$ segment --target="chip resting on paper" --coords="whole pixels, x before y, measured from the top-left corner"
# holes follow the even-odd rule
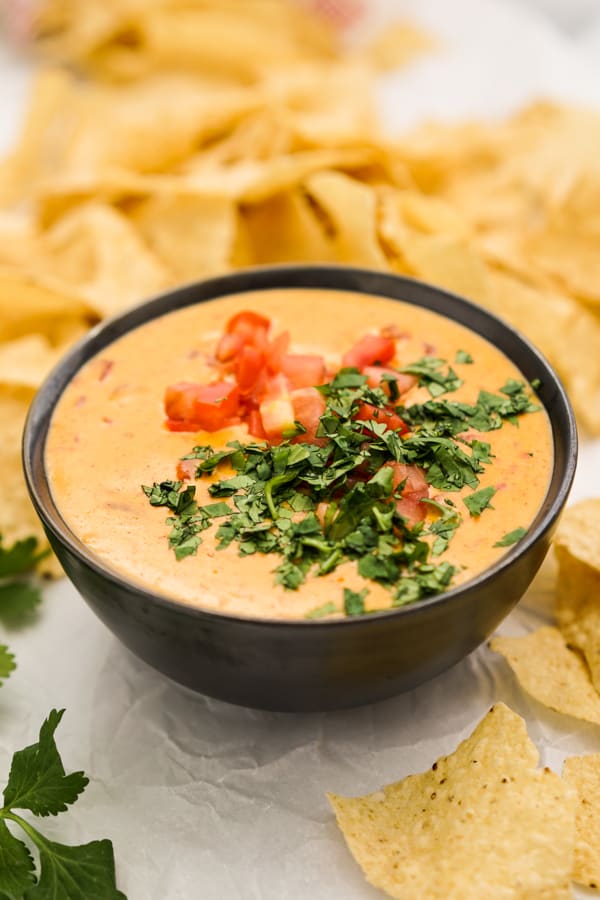
[[[592,684],[588,668],[579,653],[570,649],[560,631],[554,627],[546,626],[523,637],[496,637],[490,643],[490,648],[504,656],[522,686],[534,699],[557,712],[600,725],[600,697]]]
[[[576,791],[576,819],[575,850],[573,876],[574,880],[591,888],[600,888],[600,754],[567,758],[563,770],[563,780]]]
[[[374,794],[356,798],[345,798],[330,794],[329,799],[350,850],[371,883],[393,897],[405,900],[480,900],[542,898],[553,900],[569,897],[574,841],[574,793],[549,769],[537,769],[538,752],[528,736],[523,719],[503,704],[496,704],[454,753],[437,761],[428,772],[411,776]]]
[[[561,520],[554,543],[556,557],[558,562],[557,603],[556,613],[559,626],[569,644],[579,649],[585,656],[595,688],[600,691],[600,499],[590,499],[579,503],[566,510]]]

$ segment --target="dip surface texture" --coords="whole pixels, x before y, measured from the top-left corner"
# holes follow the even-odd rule
[[[212,353],[229,317],[240,310],[253,309],[270,318],[276,331],[290,330],[294,353],[320,353],[337,370],[342,353],[366,333],[393,325],[402,336],[397,342],[397,366],[404,366],[428,354],[446,359],[464,381],[461,388],[440,398],[474,403],[480,390],[496,393],[510,379],[524,380],[518,369],[489,342],[453,321],[409,304],[360,294],[318,290],[281,289],[265,292],[250,292],[188,307],[154,320],[119,339],[84,366],[64,392],[54,413],[46,445],[46,463],[55,502],[66,523],[82,542],[109,567],[129,579],[174,600],[227,613],[260,618],[299,619],[331,600],[339,606],[342,588],[367,589],[366,610],[387,608],[392,604],[389,589],[359,576],[353,563],[345,563],[326,576],[312,576],[295,592],[273,582],[278,556],[256,553],[240,558],[236,543],[219,550],[215,540],[216,526],[203,532],[198,554],[177,561],[167,542],[166,509],[150,506],[140,486],[175,478],[177,462],[197,445],[211,445],[218,451],[230,441],[253,442],[244,424],[212,433],[175,433],[164,428],[163,398],[166,385],[181,381],[206,383],[216,378]],[[552,438],[547,414],[543,410],[519,416],[518,427],[506,421],[501,429],[474,436],[490,443],[493,459],[480,476],[479,488],[496,487],[491,507],[471,518],[462,500],[471,490],[448,493],[430,489],[431,498],[450,497],[464,517],[441,560],[458,567],[452,586],[465,582],[498,560],[507,550],[493,545],[507,533],[530,524],[545,498],[552,467]],[[221,471],[195,482],[198,503],[210,503],[209,484],[227,476]],[[431,399],[427,389],[416,387],[401,399],[406,405]],[[454,361],[462,350],[474,360],[470,365]]]

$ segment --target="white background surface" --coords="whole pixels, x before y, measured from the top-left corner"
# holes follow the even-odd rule
[[[106,836],[114,841],[119,886],[131,900],[303,900],[374,899],[382,895],[368,887],[349,855],[325,799],[325,790],[358,795],[428,767],[438,755],[452,751],[496,700],[502,700],[527,718],[530,734],[540,749],[542,761],[558,771],[565,754],[600,751],[600,729],[546,712],[523,695],[501,659],[484,648],[419,690],[374,706],[340,713],[297,716],[261,713],[233,707],[192,694],[172,684],[136,660],[103,628],[67,582],[50,586],[38,624],[5,636],[18,657],[19,668],[0,692],[0,772],[7,772],[12,751],[32,741],[51,707],[68,707],[57,736],[68,768],[84,768],[92,784],[71,812],[43,823],[61,842],[80,842]],[[589,16],[592,4],[534,0],[527,10],[523,4],[488,0],[427,0],[418,4],[391,1],[371,4],[379,20],[397,10],[418,17],[444,40],[444,51],[385,81],[381,97],[382,114],[393,129],[430,117],[499,116],[538,96],[578,100],[600,107],[600,64],[580,47],[593,47],[593,27],[580,29],[574,8]],[[27,70],[4,50],[0,54],[0,149],[8,147],[16,126]],[[519,634],[544,621],[551,599],[543,576],[501,628],[504,633]],[[572,500],[600,493],[600,442],[584,444]],[[551,9],[580,43],[560,33],[535,10]]]

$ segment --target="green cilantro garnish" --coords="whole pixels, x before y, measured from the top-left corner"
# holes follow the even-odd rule
[[[26,810],[36,817],[55,816],[75,802],[89,781],[83,772],[66,773],[53,736],[64,712],[53,710],[41,727],[38,742],[16,752],[13,756],[8,782],[4,791],[4,805],[0,812],[0,894],[14,900],[61,900],[67,898],[74,900],[126,900],[125,895],[116,888],[113,848],[110,840],[101,840],[75,846],[63,845],[44,836],[33,824],[14,810]],[[26,843],[15,836],[10,826],[17,825],[39,855],[37,867]]]
[[[443,394],[457,390],[463,382],[449,365],[444,373],[443,368],[446,364],[445,360],[433,357],[423,357],[423,358],[399,370],[403,373],[417,376],[419,386],[426,386],[432,397],[437,397]]]
[[[333,602],[328,602],[312,610],[305,615],[305,619],[316,619],[328,616],[340,611]]]
[[[474,361],[472,356],[466,351],[459,349],[456,354],[455,359],[455,364],[472,364]]]
[[[365,599],[368,593],[367,589],[357,592],[356,592],[344,587],[344,610],[347,616],[359,616],[365,614]]]
[[[463,502],[468,509],[471,516],[479,516],[486,508],[493,508],[491,505],[491,500],[497,490],[494,486],[488,486],[464,498]]]
[[[497,547],[507,547],[516,543],[524,537],[527,533],[527,528],[519,527],[507,533],[498,541],[492,546]]]
[[[469,486],[474,492],[464,501],[471,515],[479,515],[489,504],[495,488],[478,490],[479,476],[492,461],[490,445],[468,433],[492,431],[534,409],[522,383],[509,381],[498,395],[481,391],[475,404],[459,403],[446,399],[392,408],[411,430],[407,435],[388,426],[390,403],[395,404],[392,376],[384,387],[371,388],[358,369],[344,368],[327,384],[318,387],[327,404],[316,433],[324,445],[303,442],[300,434],[279,444],[231,442],[225,450],[216,452],[209,446],[197,446],[184,459],[198,460],[195,476],[199,480],[223,467],[225,476],[209,485],[208,493],[217,502],[199,505],[195,486],[178,481],[165,481],[142,487],[152,505],[169,509],[169,543],[178,559],[195,554],[202,541],[202,532],[216,524],[216,543],[220,549],[236,543],[240,555],[272,554],[280,558],[274,572],[275,582],[290,590],[297,590],[309,575],[322,576],[334,571],[342,563],[353,562],[359,575],[389,589],[393,606],[408,604],[447,589],[456,571],[452,565],[433,561],[444,553],[463,518],[453,502],[426,499],[428,514],[414,526],[401,512],[404,483],[394,483],[394,464],[421,469],[429,486],[439,491],[454,492]],[[456,389],[462,382],[444,360],[427,357],[401,370],[416,375],[434,397]],[[344,590],[343,612],[350,616],[364,614],[364,593]],[[341,611],[335,604],[326,604],[307,614],[310,619]]]
[[[0,619],[6,624],[14,625],[21,624],[32,616],[41,601],[41,591],[31,580],[31,576],[38,562],[48,555],[49,551],[38,551],[38,541],[34,536],[18,541],[8,548],[4,546],[0,535]]]
[[[0,680],[8,678],[11,673],[16,667],[14,655],[11,653],[6,645],[0,645]]]

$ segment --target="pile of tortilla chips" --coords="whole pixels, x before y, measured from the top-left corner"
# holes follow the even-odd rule
[[[597,822],[600,809],[600,755],[573,757],[566,762],[562,779],[547,768],[537,769],[539,754],[528,736],[523,719],[502,703],[495,705],[472,733],[450,756],[440,758],[429,771],[409,777],[374,794],[356,798],[328,795],[348,847],[372,884],[398,900],[425,898],[429,900],[494,900],[498,898],[563,900],[571,896],[571,879],[595,888],[598,884],[600,835]]]
[[[545,626],[523,637],[495,637],[489,645],[504,656],[527,692],[538,701],[560,713],[600,725],[600,499],[589,499],[581,502],[565,510],[553,542],[558,565],[556,588],[556,626]]]
[[[566,383],[582,426],[600,434],[600,268],[594,248],[600,237],[600,115],[541,104],[500,125],[430,126],[402,140],[388,140],[377,128],[372,92],[378,71],[404,63],[429,47],[428,38],[406,24],[390,29],[372,46],[343,53],[331,29],[300,5],[276,0],[48,0],[40,5],[35,31],[40,55],[46,62],[35,85],[18,144],[0,167],[0,422],[7,422],[3,445],[1,529],[8,540],[35,529],[19,473],[17,439],[28,401],[44,372],[68,345],[92,323],[174,285],[247,265],[286,261],[350,263],[414,275],[457,291],[502,315],[526,333],[546,352]]]

